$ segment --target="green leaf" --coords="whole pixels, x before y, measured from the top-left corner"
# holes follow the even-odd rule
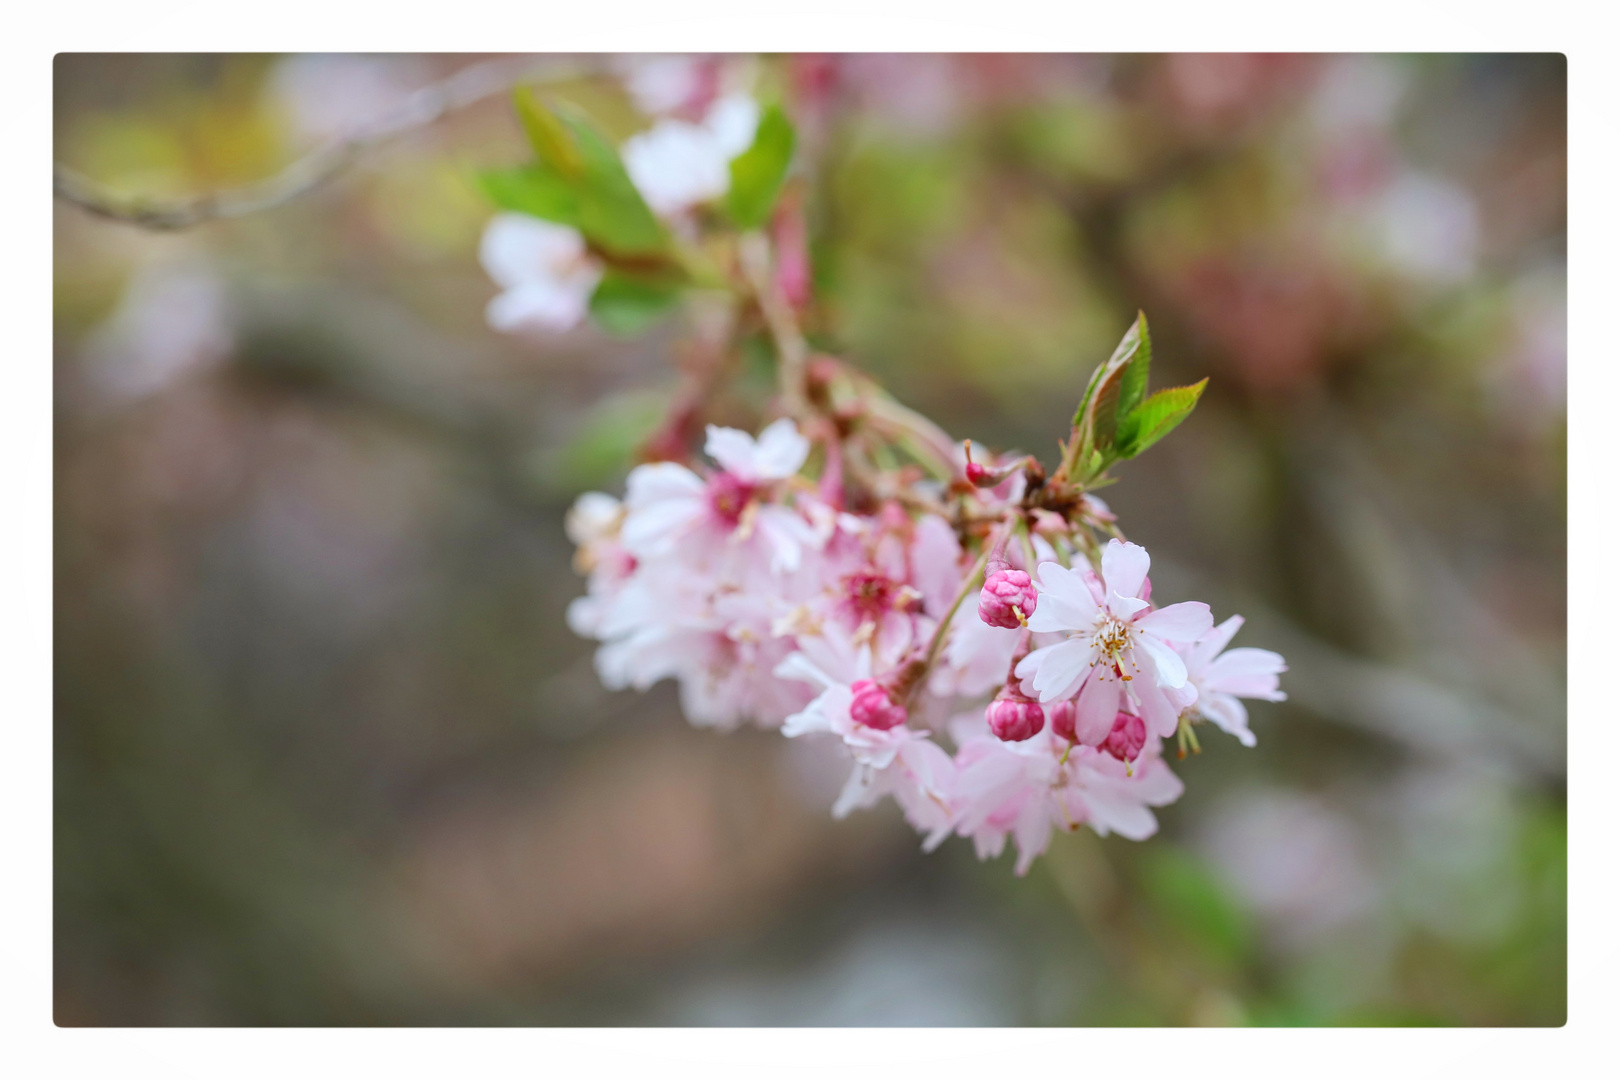
[[[478,175],[478,183],[485,196],[499,208],[523,213],[552,222],[577,227],[579,222],[579,199],[577,194],[562,178],[540,166],[529,165],[513,168],[487,170]]]
[[[516,169],[493,170],[480,176],[481,187],[495,205],[580,229],[593,246],[609,256],[634,259],[660,255],[667,249],[668,236],[629,178],[615,148],[579,110],[566,106],[549,106],[539,103],[524,89],[514,94],[519,116],[540,160]]]
[[[642,278],[610,271],[603,278],[592,295],[590,309],[593,319],[604,329],[616,335],[631,336],[643,331],[677,304],[680,298],[680,288],[672,282]]]
[[[1145,314],[1139,311],[1137,321],[1127,333],[1116,351],[1116,356],[1123,352],[1128,356],[1120,388],[1118,403],[1118,415],[1125,416],[1135,410],[1145,396],[1151,362],[1151,343]]]
[[[571,132],[563,125],[554,112],[538,102],[528,86],[517,86],[513,92],[514,105],[526,133],[541,163],[564,177],[577,178],[584,171],[584,164]]]
[[[1140,454],[1168,434],[1192,412],[1208,382],[1207,378],[1190,386],[1165,389],[1150,396],[1121,423],[1114,450],[1120,458],[1130,458]]]
[[[1111,360],[1104,368],[1102,378],[1092,398],[1089,411],[1091,440],[1091,446],[1106,453],[1113,448],[1118,425],[1119,407],[1122,385],[1127,368],[1126,364]]]
[[[580,197],[579,227],[586,236],[610,254],[632,257],[663,253],[667,245],[667,235],[628,176],[616,150],[581,111],[576,109],[559,107],[554,110],[572,134],[583,163],[583,171],[574,185]]]
[[[758,229],[769,219],[791,162],[796,139],[793,127],[780,106],[772,105],[761,119],[752,145],[730,163],[730,186],[725,199],[725,208],[730,218],[742,229]]]

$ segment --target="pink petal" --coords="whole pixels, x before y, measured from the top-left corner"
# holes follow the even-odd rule
[[[1080,572],[1066,568],[1054,562],[1040,563],[1038,571],[1040,601],[1037,605],[1037,613],[1046,606],[1049,598],[1054,601],[1062,613],[1073,619],[1072,629],[1088,628],[1096,621],[1097,603]]]
[[[1140,712],[1150,732],[1162,738],[1172,736],[1176,731],[1179,719],[1179,711],[1167,697],[1162,689],[1152,685],[1142,685],[1136,692],[1140,707]]]
[[[1076,702],[1075,731],[1077,741],[1086,745],[1097,746],[1108,736],[1120,705],[1120,684],[1112,680],[1105,680],[1093,669],[1094,674],[1085,683]]]
[[[1238,698],[1228,693],[1210,692],[1199,703],[1202,714],[1224,731],[1237,737],[1242,745],[1252,747],[1257,741],[1248,726],[1248,718],[1246,709]]]
[[[1133,598],[1140,593],[1150,566],[1150,558],[1145,549],[1136,544],[1112,539],[1104,550],[1102,557],[1102,576],[1109,592]]]
[[[1190,642],[1195,641],[1212,629],[1212,616],[1208,605],[1200,602],[1182,602],[1165,607],[1141,616],[1135,623],[1135,627],[1145,633],[1167,641]]]
[[[1150,660],[1155,674],[1155,684],[1160,687],[1180,688],[1187,683],[1187,669],[1180,655],[1160,640],[1149,634],[1135,635],[1134,649],[1145,653]]]

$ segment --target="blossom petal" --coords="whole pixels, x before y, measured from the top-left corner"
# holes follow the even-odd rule
[[[1216,658],[1208,667],[1203,678],[1204,685],[1209,688],[1238,696],[1278,701],[1285,700],[1286,695],[1278,689],[1278,674],[1288,669],[1284,658],[1269,650],[1245,647],[1227,651]]]
[[[1165,607],[1141,616],[1135,623],[1135,627],[1146,633],[1167,641],[1191,642],[1210,631],[1212,626],[1212,616],[1208,605],[1200,602],[1182,602]]]
[[[1101,744],[1109,734],[1120,705],[1120,683],[1110,679],[1105,680],[1097,669],[1093,668],[1093,674],[1083,686],[1076,702],[1075,731],[1077,741],[1085,745],[1095,746]]]
[[[1092,649],[1088,642],[1072,639],[1032,652],[1014,673],[1022,677],[1029,675],[1024,666],[1034,660],[1037,666],[1033,667],[1033,683],[1042,704],[1074,695],[1092,666]]]
[[[1229,693],[1211,692],[1202,697],[1199,703],[1201,714],[1214,723],[1224,731],[1237,737],[1242,745],[1250,747],[1256,745],[1256,739],[1249,727],[1247,711],[1239,699]]]
[[[1133,597],[1124,596],[1117,593],[1110,593],[1107,599],[1107,606],[1110,613],[1122,621],[1128,622],[1134,619],[1140,612],[1149,607],[1148,601]]]
[[[1177,731],[1180,711],[1162,688],[1148,684],[1137,688],[1136,693],[1142,718],[1151,733],[1161,738],[1169,737]]]
[[[755,478],[769,480],[782,479],[796,474],[803,465],[809,454],[810,442],[800,433],[792,420],[784,417],[767,426],[761,434],[753,450],[751,464]]]
[[[1160,640],[1149,634],[1135,635],[1134,647],[1147,654],[1154,669],[1156,686],[1179,688],[1187,683],[1187,669],[1180,655]]]
[[[1056,594],[1047,593],[1039,596],[1035,612],[1027,617],[1029,628],[1036,633],[1064,632],[1089,629],[1095,624],[1094,607],[1088,612]]]
[[[1095,621],[1097,613],[1097,602],[1087,585],[1081,572],[1064,567],[1054,562],[1042,562],[1038,568],[1038,590],[1041,600],[1037,605],[1037,612],[1046,605],[1048,598],[1054,600],[1064,612],[1071,614],[1075,620],[1073,629],[1089,628]]]
[[[1110,541],[1104,550],[1101,562],[1102,576],[1109,592],[1132,598],[1138,597],[1150,568],[1150,558],[1144,547],[1116,539]]]
[[[755,466],[756,444],[752,436],[740,430],[710,424],[706,429],[705,453],[725,470],[741,479],[749,480],[758,479]]]

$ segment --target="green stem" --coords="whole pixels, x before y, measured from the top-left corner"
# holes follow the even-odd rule
[[[913,697],[931,672],[943,647],[951,623],[957,611],[967,596],[981,585],[983,574],[992,546],[988,542],[949,608],[938,624],[926,651],[922,670],[907,697]]]

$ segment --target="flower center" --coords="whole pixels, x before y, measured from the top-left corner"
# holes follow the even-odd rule
[[[732,526],[737,525],[745,509],[755,493],[755,485],[740,479],[728,472],[722,471],[711,477],[708,483],[708,495],[712,510],[718,518]]]
[[[1117,678],[1123,681],[1131,681],[1139,667],[1135,660],[1131,629],[1127,624],[1110,615],[1103,615],[1099,619],[1092,638],[1092,646],[1095,651],[1095,663],[1100,663]]]

